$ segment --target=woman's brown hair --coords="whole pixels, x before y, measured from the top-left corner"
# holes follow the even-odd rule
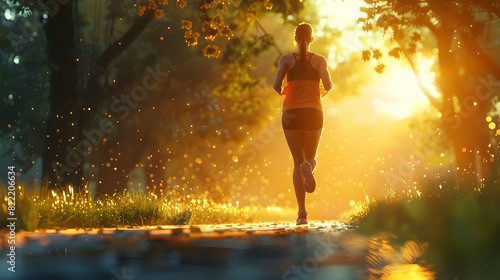
[[[306,57],[307,45],[311,40],[313,36],[314,32],[312,25],[308,23],[304,22],[301,22],[295,29],[295,36],[299,47],[299,51],[300,59],[302,59]]]

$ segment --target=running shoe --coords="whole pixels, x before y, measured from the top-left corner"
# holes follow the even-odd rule
[[[302,174],[304,179],[303,184],[303,186],[306,192],[310,193],[314,192],[316,185],[316,180],[315,180],[311,164],[309,162],[305,161],[300,165],[300,170]]]
[[[298,212],[298,217],[296,223],[296,225],[306,225],[308,224],[307,217],[307,211],[303,210],[305,211],[302,211]]]

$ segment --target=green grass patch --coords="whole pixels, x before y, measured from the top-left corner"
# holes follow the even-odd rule
[[[71,186],[59,191],[50,190],[46,186],[39,188],[28,188],[16,187],[15,216],[18,220],[18,229],[32,231],[42,228],[92,228],[132,226],[165,225],[241,223],[256,222],[294,221],[296,213],[290,209],[284,209],[276,207],[252,207],[218,203],[201,195],[183,195],[174,192],[164,193],[157,195],[151,192],[133,191],[126,191],[112,195],[103,195],[93,199],[87,187],[76,193]],[[0,195],[2,199],[0,213],[0,228],[4,228],[8,225],[9,209],[6,186],[1,186]]]
[[[453,191],[411,199],[393,198],[389,201],[375,201],[366,205],[353,219],[359,224],[356,232],[370,236],[376,236],[381,233],[387,233],[391,235],[390,241],[394,247],[403,246],[410,241],[417,241],[421,244],[429,244],[425,259],[430,264],[437,269],[437,279],[496,279],[500,273],[500,184],[495,184],[484,188],[476,194],[465,196]]]

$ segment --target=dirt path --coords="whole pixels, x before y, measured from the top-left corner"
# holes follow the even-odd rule
[[[104,279],[108,280],[177,279],[313,279],[359,279],[365,268],[367,239],[350,233],[350,225],[334,222],[313,222],[307,227],[300,227],[287,223],[267,223],[189,226],[166,226],[108,229],[91,229],[49,230],[37,232],[17,232],[16,237],[16,273],[9,272],[5,260],[8,252],[7,235],[3,233],[0,239],[2,260],[0,279]]]

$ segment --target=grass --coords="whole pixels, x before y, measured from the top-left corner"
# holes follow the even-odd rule
[[[240,223],[250,222],[291,221],[295,218],[295,213],[291,210],[274,207],[242,207],[219,203],[200,195],[183,195],[173,192],[157,195],[149,192],[135,191],[126,191],[109,196],[105,195],[93,199],[87,187],[76,193],[71,186],[59,191],[50,190],[45,186],[41,188],[26,188],[18,187],[16,191],[15,217],[17,217],[17,229],[32,231],[43,228],[92,228],[129,226],[203,224]],[[7,186],[0,186],[0,197],[2,197],[0,213],[0,228],[5,228],[8,223],[8,212]]]
[[[496,183],[484,188],[477,194],[465,196],[456,191],[443,192],[409,200],[401,198],[388,201],[377,201],[369,204],[353,218],[359,225],[356,231],[361,234],[376,236],[381,233],[390,233],[391,237],[392,247],[404,247],[410,242],[417,241],[421,244],[428,244],[426,251],[425,258],[421,258],[417,261],[427,263],[436,269],[438,279],[496,279],[500,273],[500,184]]]

